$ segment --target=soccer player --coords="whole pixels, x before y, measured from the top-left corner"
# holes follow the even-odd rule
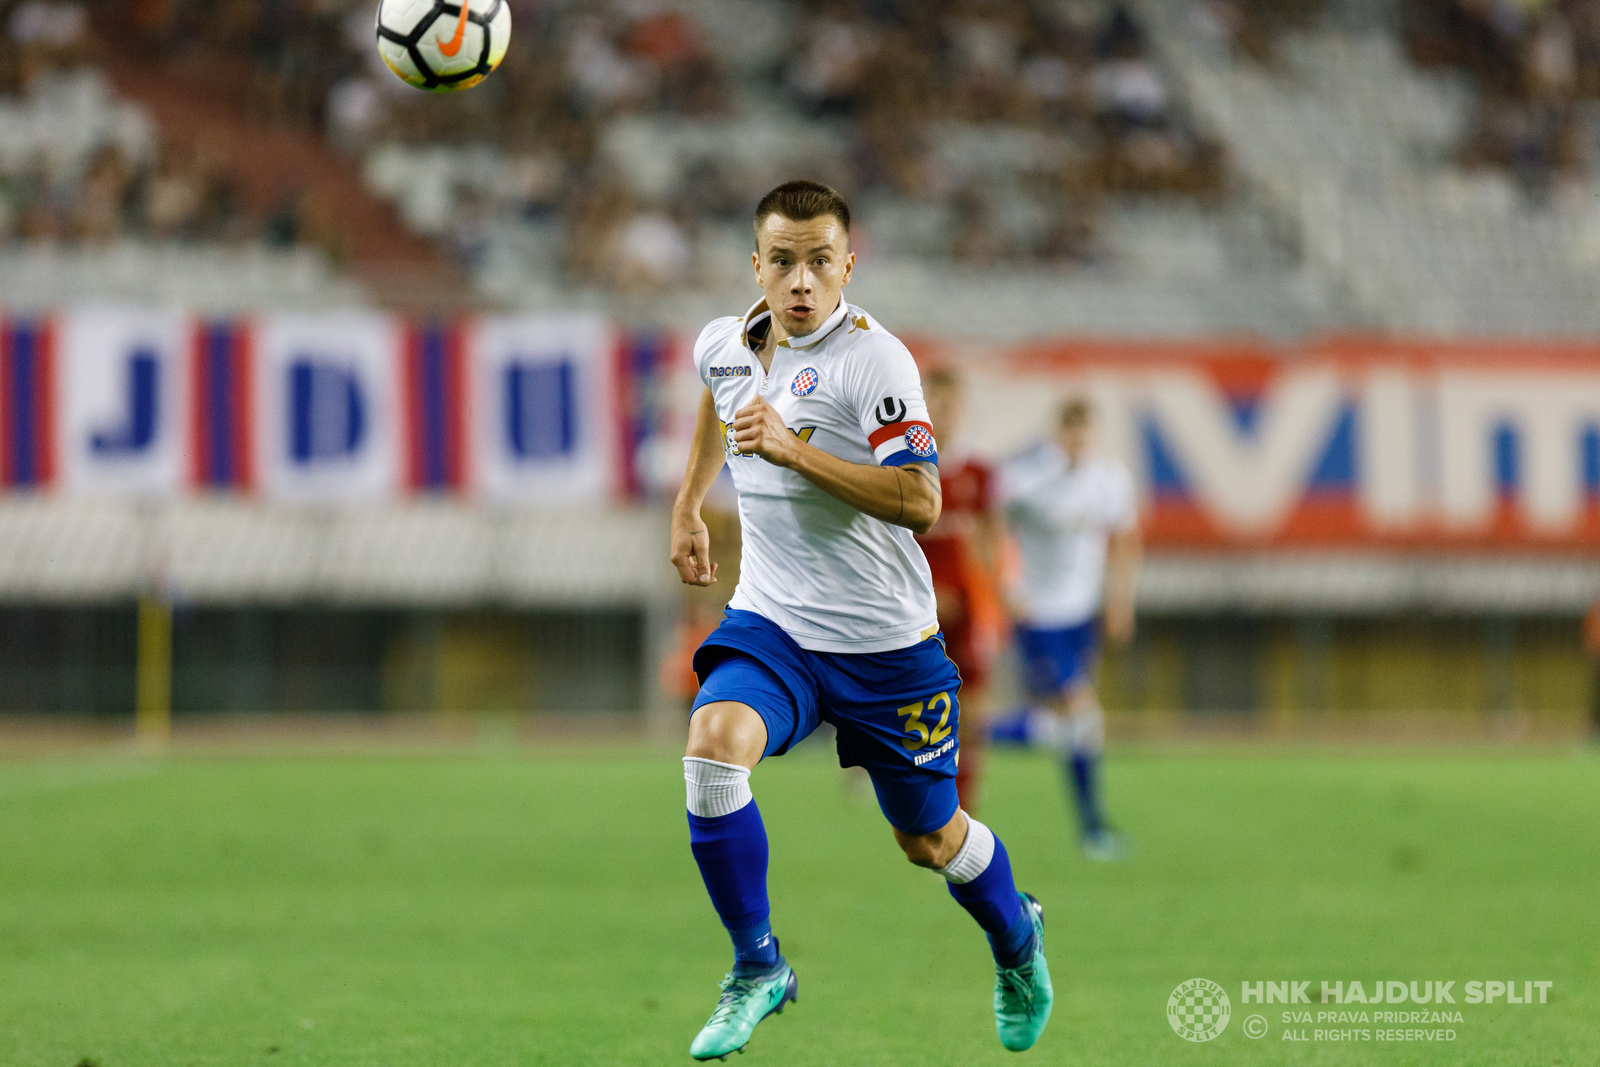
[[[1053,997],[1043,946],[1041,906],[1015,888],[1006,849],[992,830],[961,812],[954,783],[959,724],[958,675],[940,640],[929,568],[912,534],[927,531],[940,516],[937,452],[916,367],[907,349],[866,313],[841,299],[853,269],[849,209],[837,192],[817,183],[796,180],[773,189],[756,208],[754,272],[764,298],[743,315],[712,321],[695,343],[695,364],[704,384],[687,471],[671,517],[671,558],[685,584],[707,585],[716,580],[700,503],[724,463],[731,464],[744,538],[741,576],[722,623],[697,651],[693,665],[700,680],[684,761],[691,848],[714,906],[734,945],[734,963],[714,1012],[689,1049],[695,1059],[721,1058],[745,1045],[758,1022],[796,998],[797,981],[772,931],[766,881],[769,843],[749,780],[763,758],[782,755],[827,720],[836,727],[840,766],[864,766],[899,846],[912,863],[937,871],[988,936],[996,961],[995,1018],[1001,1042],[1014,1051],[1033,1046],[1049,1018]]]
[[[1106,637],[1120,644],[1131,640],[1134,629],[1134,596],[1141,551],[1133,483],[1125,466],[1090,452],[1092,411],[1087,399],[1073,398],[1061,405],[1056,434],[1007,463],[1001,474],[1001,494],[1005,520],[1019,547],[1021,568],[1014,604],[1019,650],[1029,689],[1056,714],[1055,742],[1063,757],[1065,776],[1076,803],[1084,855],[1097,860],[1115,859],[1122,853],[1121,840],[1107,825],[1102,805],[1100,765],[1105,721],[1094,687],[1102,609]]]
[[[962,810],[975,815],[987,742],[987,679],[1002,623],[994,576],[996,554],[993,509],[994,476],[990,467],[968,452],[954,458],[949,447],[958,437],[964,415],[964,389],[955,371],[943,367],[929,372],[924,390],[931,423],[945,449],[939,469],[942,503],[941,516],[929,532],[917,538],[931,570],[939,622],[948,653],[960,672],[960,756],[956,784]]]

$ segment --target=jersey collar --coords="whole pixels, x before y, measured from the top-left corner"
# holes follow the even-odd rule
[[[838,307],[818,329],[804,336],[787,338],[779,342],[777,346],[796,350],[802,350],[814,347],[831,335],[849,316],[849,305],[841,298]],[[741,346],[748,348],[750,330],[764,319],[771,318],[771,313],[767,301],[763,298],[750,308],[744,317],[741,332]]]

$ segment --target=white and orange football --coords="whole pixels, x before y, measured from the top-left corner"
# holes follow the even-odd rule
[[[379,0],[376,24],[378,50],[387,65],[400,79],[419,89],[432,92],[452,92],[474,87],[498,67],[507,50],[511,32],[511,15],[508,0]]]

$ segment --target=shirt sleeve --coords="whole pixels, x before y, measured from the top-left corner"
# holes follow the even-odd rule
[[[992,492],[996,507],[1007,514],[1020,509],[1024,503],[1027,478],[1027,454],[1013,456],[1002,462],[994,472]]]
[[[1114,532],[1125,532],[1137,526],[1137,501],[1133,480],[1127,469],[1118,463],[1109,468],[1106,523],[1108,529]]]
[[[696,372],[704,384],[709,385],[708,368],[711,359],[726,342],[732,325],[736,324],[739,320],[727,317],[714,320],[703,329],[695,342],[693,350],[693,360]]]
[[[937,447],[926,407],[917,366],[906,347],[884,333],[881,340],[867,336],[859,342],[854,353],[858,362],[851,386],[850,397],[861,427],[876,460],[882,466],[900,466],[925,462],[938,464]]]

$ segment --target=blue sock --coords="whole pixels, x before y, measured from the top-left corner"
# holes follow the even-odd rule
[[[778,949],[770,927],[770,907],[767,894],[768,841],[756,803],[752,801],[729,815],[705,818],[688,813],[691,847],[713,904],[734,942],[736,974],[766,972],[778,963]]]
[[[988,936],[997,963],[1003,967],[1014,967],[1026,962],[1032,953],[1033,922],[1025,911],[1015,886],[1008,855],[1001,841],[995,837],[993,856],[984,871],[971,881],[959,884],[952,882],[948,886],[951,896],[971,914]]]
[[[1104,827],[1099,801],[1098,754],[1074,749],[1067,762],[1067,769],[1075,797],[1078,816],[1083,834],[1090,835],[1100,832]]]

